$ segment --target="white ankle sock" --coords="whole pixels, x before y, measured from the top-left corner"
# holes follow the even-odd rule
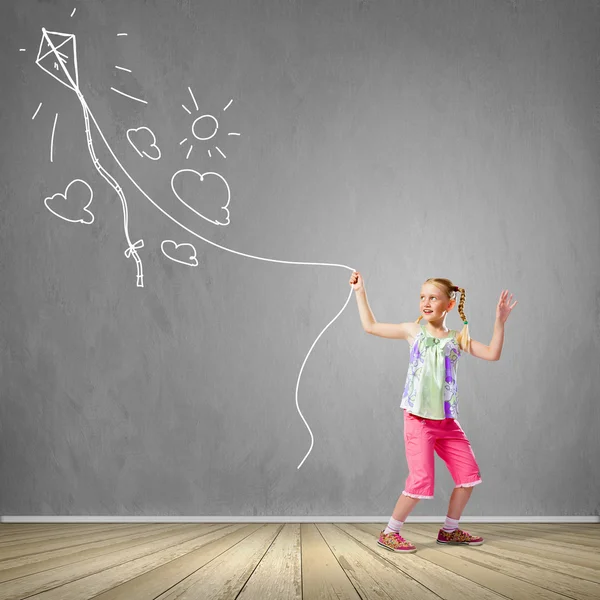
[[[455,531],[458,527],[459,523],[459,520],[451,519],[450,517],[446,516],[445,522],[443,526],[443,530],[447,532],[451,532]]]
[[[384,529],[384,534],[387,534],[392,532],[399,533],[402,527],[403,523],[402,521],[399,521],[391,517],[387,526],[385,530]]]

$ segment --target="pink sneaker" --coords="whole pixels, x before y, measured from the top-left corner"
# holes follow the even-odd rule
[[[396,552],[411,553],[416,551],[416,547],[401,536],[395,532],[391,532],[386,535],[382,529],[378,542],[378,544],[387,549]]]
[[[440,528],[437,539],[437,543],[444,544],[457,544],[472,545],[474,546],[483,544],[484,540],[482,537],[472,535],[465,531],[458,529],[452,532],[447,532]]]

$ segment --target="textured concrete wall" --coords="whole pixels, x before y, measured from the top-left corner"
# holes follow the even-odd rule
[[[507,323],[503,358],[491,364],[466,355],[459,366],[461,423],[470,438],[484,477],[466,511],[468,515],[599,515],[600,489],[597,462],[600,451],[600,134],[600,9],[598,2],[538,1],[303,1],[209,0],[48,2],[21,0],[2,4],[0,254],[0,515],[389,515],[406,479],[400,402],[408,361],[408,345],[363,334],[354,300],[319,340],[303,371],[298,403],[314,435],[314,448],[298,471],[312,440],[294,404],[298,369],[315,338],[346,302],[350,272],[342,267],[287,265],[260,261],[219,249],[204,240],[247,254],[288,261],[339,263],[362,270],[375,316],[382,322],[415,320],[421,283],[429,276],[448,276],[467,290],[466,310],[474,339],[489,343],[500,290],[508,287],[520,302]],[[76,34],[80,96],[34,64],[43,29]],[[51,212],[43,202],[79,177],[93,189],[92,224],[67,222]],[[177,201],[170,179],[180,169],[219,173],[231,187],[230,224],[224,228],[200,217],[219,213],[224,188],[214,175],[201,185],[185,182],[177,188],[196,212]],[[419,503],[414,515],[443,514],[453,483],[439,460],[435,499]],[[154,162],[128,143],[128,129],[151,127],[162,155]],[[198,266],[187,266],[167,258],[160,248],[164,239],[195,246]],[[136,263],[127,251],[123,205],[114,185],[127,201],[130,242],[142,239],[143,287],[136,286]],[[80,186],[59,210],[85,216],[85,190]],[[215,137],[193,130],[193,120],[207,113],[219,120]],[[100,127],[89,127],[97,169],[86,140],[86,105]],[[447,325],[459,328],[458,315],[453,311]]]

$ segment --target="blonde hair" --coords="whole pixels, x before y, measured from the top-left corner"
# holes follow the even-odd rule
[[[458,305],[458,311],[463,322],[463,328],[457,336],[457,341],[460,349],[465,351],[470,352],[470,338],[468,325],[468,321],[464,312],[464,307],[466,296],[464,288],[461,288],[453,284],[449,279],[443,278],[429,278],[424,282],[425,284],[429,283],[434,285],[437,287],[451,299],[456,301],[456,293],[460,292],[461,296]],[[421,316],[414,322],[419,323],[423,317]]]

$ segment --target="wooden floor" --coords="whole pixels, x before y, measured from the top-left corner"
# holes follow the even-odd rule
[[[600,524],[469,524],[462,527],[487,539],[481,547],[441,546],[434,541],[440,524],[405,524],[402,535],[417,545],[418,553],[400,556],[375,544],[383,524],[337,524],[0,524],[0,600],[24,599],[63,600],[235,599],[242,600],[374,600],[467,599],[488,600],[505,598],[529,600],[544,599],[600,600]]]

